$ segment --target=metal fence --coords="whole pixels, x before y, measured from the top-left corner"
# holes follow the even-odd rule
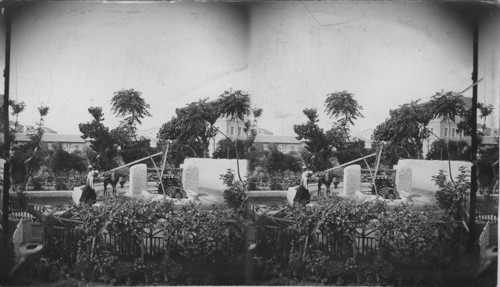
[[[311,241],[307,242],[303,242],[302,248],[309,244],[315,244],[317,249],[321,251],[329,254],[334,257],[343,258],[352,258],[358,261],[368,260],[378,251],[379,245],[377,238],[377,231],[373,229],[358,229],[352,234],[326,233],[318,231],[312,234]],[[295,230],[286,225],[277,225],[263,224],[257,227],[257,244],[267,244],[271,241],[277,250],[286,257],[291,248],[292,241],[300,239]]]
[[[167,231],[159,229],[153,230],[147,230],[137,233],[132,233],[114,234],[106,232],[101,233],[97,236],[90,237],[81,229],[72,227],[52,227],[52,236],[46,236],[45,239],[53,243],[57,241],[59,243],[63,242],[73,250],[69,251],[76,256],[77,250],[77,242],[81,241],[85,246],[88,253],[97,254],[106,253],[121,257],[132,258],[158,258],[167,253],[169,247],[174,239],[174,236],[182,235],[178,233],[163,234]],[[232,227],[228,227],[227,236],[232,243],[235,232]],[[233,244],[230,245],[234,248]]]
[[[486,222],[497,223],[498,221],[498,201],[491,197],[491,202],[485,201],[485,199],[481,202],[476,202],[475,215],[476,213],[476,221],[482,222]],[[469,194],[464,195],[463,207],[468,213],[470,204],[470,199]]]

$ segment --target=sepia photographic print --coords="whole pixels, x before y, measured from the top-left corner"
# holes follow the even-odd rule
[[[500,1],[456,1],[44,1],[1,0],[0,61],[5,64],[1,83],[0,158],[1,179],[0,286],[153,286],[206,285],[397,286],[497,286],[498,204],[499,199]]]

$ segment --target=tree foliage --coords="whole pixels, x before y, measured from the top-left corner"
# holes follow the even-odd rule
[[[450,124],[453,122],[457,123],[457,132],[463,131],[465,136],[470,136],[474,131],[481,137],[481,132],[471,128],[471,110],[464,101],[464,97],[459,94],[452,92],[437,92],[428,102],[422,103],[418,101],[413,101],[389,112],[390,117],[377,126],[373,134],[374,145],[378,145],[383,142],[387,144],[387,149],[393,153],[392,161],[396,160],[401,157],[406,158],[422,158],[422,154],[423,142],[429,137],[431,132],[427,127],[432,119],[439,119],[443,122]],[[478,103],[479,117],[484,118],[491,114],[493,108],[490,104],[488,106]]]
[[[278,149],[276,145],[271,145],[266,149],[260,146],[251,148],[246,157],[249,159],[249,166],[248,185],[250,190],[286,190],[290,186],[298,185],[302,163],[300,155],[298,152],[283,153]]]
[[[176,115],[169,121],[162,126],[158,134],[159,144],[170,141],[177,146],[176,149],[185,151],[185,155],[190,155],[196,157],[208,157],[208,150],[210,141],[219,132],[215,125],[216,121],[223,117],[227,117],[235,119],[238,121],[245,121],[245,125],[249,130],[253,124],[250,121],[250,115],[257,119],[262,113],[262,109],[251,109],[250,95],[240,90],[230,90],[223,93],[215,100],[210,101],[208,98],[187,104],[185,107],[176,109]]]
[[[54,149],[49,153],[51,154],[49,162],[50,169],[55,173],[60,172],[73,170],[78,171],[85,171],[87,166],[86,167],[86,162],[84,158],[76,152],[70,153],[64,150],[60,144],[54,146]]]
[[[115,92],[113,97],[111,101],[112,106],[112,110],[116,115],[120,117],[124,117],[124,121],[129,125],[135,127],[136,124],[141,124],[142,119],[147,116],[151,116],[148,110],[151,106],[141,97],[142,93],[133,89],[129,89],[127,90],[122,90]]]
[[[349,125],[354,125],[354,121],[358,118],[362,118],[363,116],[361,112],[362,108],[358,103],[353,94],[348,92],[344,90],[345,91],[340,92],[336,92],[328,94],[325,103],[325,112],[332,118],[336,119],[339,126],[343,128],[346,132],[349,131]]]
[[[47,151],[46,146],[42,144],[42,140],[44,132],[43,128],[45,119],[49,111],[49,107],[42,106],[38,107],[39,119],[34,133],[28,135],[28,142],[12,147],[10,160],[11,164],[11,170],[12,184],[17,185],[16,189],[20,191],[24,191],[35,173],[40,169],[43,164]],[[15,107],[13,112],[21,112],[24,108],[24,107],[17,109]],[[14,132],[11,137],[14,138]]]
[[[404,155],[408,158],[421,158],[422,154],[423,141],[429,136],[428,130],[426,128],[433,116],[429,112],[429,108],[427,103],[422,104],[417,101],[412,101],[411,103],[402,105],[398,109],[390,110],[390,117],[377,126],[373,134],[373,138],[376,145],[380,142],[387,142],[391,145],[393,150],[399,155]]]
[[[103,124],[104,118],[101,107],[90,107],[88,110],[94,119],[90,122],[78,124],[83,139],[90,139],[91,148],[94,153],[89,155],[91,163],[97,168],[101,170],[107,170],[116,166],[117,162],[116,156],[118,155],[117,135],[117,131],[110,131],[110,129]]]
[[[304,124],[294,125],[294,130],[297,135],[298,140],[306,139],[306,149],[308,153],[305,154],[304,162],[308,165],[315,171],[323,170],[332,166],[331,159],[334,154],[333,150],[335,138],[332,132],[326,132],[317,125],[318,120],[317,109],[304,109],[303,112],[309,120]]]
[[[319,122],[317,110],[313,108],[309,108],[302,110],[308,120],[305,124],[294,125],[294,130],[297,135],[298,140],[305,139],[307,153],[303,153],[305,163],[315,171],[324,170],[333,166],[332,160],[334,156],[340,153],[344,155],[348,153],[347,149],[351,149],[358,146],[350,144],[350,126],[354,124],[354,120],[363,116],[361,113],[362,108],[354,98],[354,95],[346,91],[336,92],[327,95],[324,103],[325,111],[334,121],[330,129],[326,130],[319,127],[318,122]],[[360,150],[357,157],[360,157],[362,152]]]
[[[250,140],[237,140],[237,144],[236,142],[228,138],[224,138],[219,141],[215,150],[212,156],[214,158],[236,159],[237,154],[238,158],[242,159],[247,157],[247,152],[251,145]],[[236,145],[238,149],[236,153],[236,151]]]
[[[343,164],[353,160],[357,159],[370,153],[370,150],[365,148],[365,143],[363,140],[355,139],[350,142],[345,143],[344,147],[336,152],[336,156],[338,160],[339,164]],[[375,157],[371,157],[366,159],[369,165],[374,165]]]
[[[452,140],[447,141],[443,139],[438,140],[433,142],[429,151],[427,154],[426,159],[433,160],[455,160],[468,161],[470,158],[470,146],[467,142],[462,140],[460,141],[450,141]]]
[[[111,102],[113,113],[117,116],[124,118],[116,128],[112,129],[104,125],[104,115],[101,107],[90,107],[88,110],[93,118],[91,122],[78,124],[83,139],[90,138],[92,153],[89,153],[89,157],[92,164],[100,170],[108,170],[116,166],[122,162],[128,163],[138,159],[143,158],[155,151],[150,146],[150,140],[137,136],[137,126],[145,116],[151,116],[148,110],[150,107],[141,96],[141,93],[132,89],[115,92]]]

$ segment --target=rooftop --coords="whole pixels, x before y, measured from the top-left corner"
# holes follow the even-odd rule
[[[499,143],[499,139],[498,135],[496,136],[484,136],[482,140],[484,145],[498,145]]]
[[[276,135],[257,134],[255,140],[256,143],[276,143],[297,144],[301,144],[301,142],[294,137],[296,136]]]
[[[59,142],[78,143],[85,143],[85,140],[79,135],[57,134],[53,134],[45,133],[43,136],[42,141],[47,142]],[[15,141],[20,142],[25,142],[30,141],[29,137],[29,134],[23,134],[16,134],[16,136]]]

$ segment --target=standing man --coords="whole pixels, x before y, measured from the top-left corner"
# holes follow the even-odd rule
[[[304,165],[302,168],[301,180],[301,184],[304,188],[308,190],[308,186],[309,180],[312,174],[312,171],[306,169],[308,168]]]
[[[94,185],[95,179],[98,173],[97,169],[96,171],[92,166],[89,166],[90,171],[89,172],[87,176],[87,185],[91,187],[93,189],[95,189]]]

